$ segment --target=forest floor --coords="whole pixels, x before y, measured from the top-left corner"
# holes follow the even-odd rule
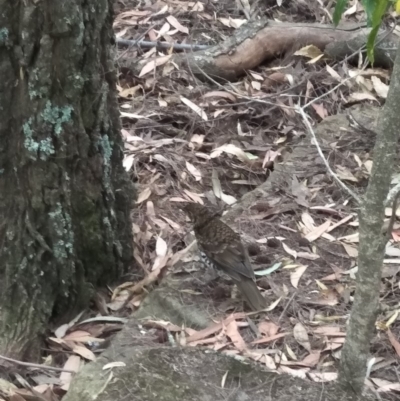
[[[197,202],[227,211],[232,226],[245,237],[259,286],[270,305],[268,313],[261,318],[239,313],[244,308],[231,298],[231,286],[225,285],[215,288],[200,286],[197,290],[215,298],[221,324],[219,330],[195,330],[164,321],[152,321],[151,330],[174,335],[179,344],[187,344],[189,336],[194,336],[191,346],[209,348],[255,360],[273,371],[324,382],[335,380],[355,288],[354,274],[357,263],[358,228],[357,207],[349,195],[338,187],[318,157],[311,161],[305,157],[304,169],[261,198],[240,214],[231,213],[244,196],[264,184],[279,166],[289,162],[297,150],[315,149],[303,120],[295,108],[314,100],[306,110],[308,119],[313,126],[349,109],[353,104],[366,103],[378,107],[383,104],[390,78],[390,71],[352,66],[346,61],[334,62],[321,56],[309,47],[248,71],[237,81],[217,84],[205,78],[200,80],[190,70],[178,69],[171,58],[165,57],[155,69],[151,57],[172,55],[174,50],[139,49],[118,49],[117,59],[128,58],[136,59],[144,66],[139,77],[120,70],[118,89],[125,143],[124,165],[134,181],[138,194],[133,215],[135,239],[135,261],[142,270],[142,277],[131,275],[97,304],[98,311],[112,315],[107,323],[101,319],[89,321],[85,325],[62,327],[50,341],[53,354],[68,344],[76,359],[61,357],[63,367],[72,369],[84,359],[91,360],[95,357],[87,342],[106,338],[118,329],[124,317],[139,307],[152,286],[157,286],[165,275],[180,275],[180,262],[198,262],[198,254],[188,252],[191,226],[181,209],[183,202]],[[147,7],[136,8],[137,1],[119,0],[116,4],[115,31],[117,38],[213,45],[221,42],[247,21],[245,15],[254,12],[277,21],[331,23],[332,9],[325,9],[318,0],[285,2],[279,7],[276,0],[257,2],[254,10],[237,8],[238,1],[147,1]],[[342,181],[356,193],[363,194],[371,171],[374,133],[369,131],[359,132],[337,127],[329,142],[323,142],[323,151],[330,165]],[[397,309],[379,317],[371,351],[375,361],[367,385],[396,399],[400,390],[398,361],[400,356],[400,321]],[[381,288],[381,299],[393,307],[400,298],[400,231],[396,222],[387,250]],[[352,2],[344,18],[351,21],[360,21],[366,18],[358,2]],[[41,377],[36,382],[43,387],[49,383]],[[268,344],[268,353],[255,351]],[[69,387],[63,375],[64,391]],[[393,183],[400,179],[397,171]]]
[[[364,68],[323,58],[307,46],[294,54],[280,56],[274,61],[246,73],[238,81],[218,84],[204,77],[200,80],[189,70],[177,69],[170,58],[154,70],[146,59],[156,55],[164,57],[172,52],[147,49],[120,50],[120,57],[136,57],[143,66],[140,79],[121,72],[119,93],[124,125],[123,132],[126,142],[125,166],[137,183],[138,191],[137,208],[134,214],[136,260],[147,274],[173,274],[178,252],[186,247],[190,224],[181,210],[182,202],[197,202],[228,211],[245,195],[265,182],[277,166],[286,162],[299,146],[312,146],[304,122],[294,107],[315,100],[305,112],[313,125],[347,110],[356,103],[367,103],[380,107],[386,96],[390,75],[388,70]],[[252,344],[267,344],[277,352],[258,360],[271,369],[321,381],[335,379],[354,292],[354,274],[357,262],[358,226],[357,208],[350,196],[339,188],[316,158],[313,173],[290,176],[289,181],[232,219],[233,226],[247,238],[251,238],[249,249],[260,287],[271,304],[267,319],[258,321]],[[217,44],[246,22],[245,12],[233,2],[157,2],[145,15],[126,1],[121,2],[115,24],[117,38],[135,39],[143,35],[145,40],[160,40],[172,43]],[[374,133],[351,131],[339,127],[323,148],[326,157],[340,179],[356,193],[363,193],[371,170]],[[379,317],[371,351],[376,360],[368,383],[380,392],[400,391],[398,364],[400,353],[400,324],[396,310]],[[325,9],[319,1],[290,2],[278,7],[275,1],[257,2],[258,15],[279,21],[331,23],[332,10]],[[399,297],[400,250],[397,223],[388,247],[382,278],[381,298],[390,305],[396,305]],[[239,318],[235,336],[224,331],[213,340],[206,336],[200,346],[243,354],[243,344],[247,339],[244,329],[248,324]],[[225,307],[227,316],[235,309],[220,299],[231,297],[226,289],[200,289]],[[352,2],[343,19],[356,22],[366,17],[358,2]],[[130,302],[131,309],[138,308],[144,293],[135,295]],[[128,295],[119,291],[114,300],[117,307]],[[197,260],[196,254],[192,254],[183,261]],[[309,160],[305,160],[304,169],[310,169]],[[393,182],[399,179],[398,170]]]

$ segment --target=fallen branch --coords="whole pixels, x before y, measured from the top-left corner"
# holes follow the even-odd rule
[[[212,46],[204,45],[187,44],[183,43],[179,44],[180,43],[174,43],[154,41],[133,40],[117,39],[117,44],[121,47],[126,47],[131,48],[135,47],[146,48],[151,48],[155,47],[159,49],[168,49],[181,50],[179,51],[186,50],[194,51],[194,52],[207,49]]]
[[[22,366],[28,367],[37,368],[50,371],[63,372],[65,372],[74,374],[78,373],[75,371],[66,369],[43,365],[41,364],[31,363],[25,362],[10,358],[0,355],[0,359],[16,364]]]
[[[304,111],[304,108],[300,107],[296,107],[296,111],[300,114],[307,128],[313,139],[313,142],[317,149],[319,154],[323,161],[329,173],[333,178],[352,198],[356,200],[359,205],[360,203],[360,198],[348,187],[344,184],[330,166],[320,146],[314,131]]]
[[[235,79],[244,74],[246,70],[253,69],[263,62],[275,59],[279,56],[291,54],[300,48],[309,45],[314,45],[330,57],[336,59],[342,59],[350,55],[354,57],[365,44],[370,29],[352,25],[335,28],[331,25],[316,24],[282,23],[262,19],[257,21],[251,21],[244,25],[225,41],[219,44],[196,52],[194,47],[202,45],[185,45],[185,50],[192,49],[193,51],[175,55],[173,60],[177,65],[189,68],[195,74],[201,76],[203,70],[210,76],[230,80]],[[393,64],[395,47],[399,39],[393,34],[382,32],[377,39],[380,43],[375,52],[375,66]],[[131,70],[135,75],[139,74],[141,67],[136,60],[127,59],[121,61],[121,66]],[[160,46],[167,48],[179,46],[163,42],[146,42],[150,43],[164,43]],[[335,53],[337,47],[341,50]],[[143,40],[138,43],[145,43]]]

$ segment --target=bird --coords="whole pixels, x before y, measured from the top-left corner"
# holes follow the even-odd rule
[[[241,292],[245,300],[252,310],[258,311],[266,308],[266,301],[259,290],[255,281],[255,275],[247,252],[241,241],[240,235],[219,219],[217,214],[212,212],[206,207],[197,203],[186,203],[182,208],[190,218],[203,262],[208,266],[212,266],[227,274],[237,286]]]

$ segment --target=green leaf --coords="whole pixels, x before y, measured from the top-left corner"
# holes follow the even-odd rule
[[[372,29],[368,37],[367,42],[367,56],[369,60],[373,65],[374,61],[374,45],[377,33],[379,29],[380,25],[378,25]]]
[[[376,2],[376,0],[362,0],[362,4],[367,16],[367,22],[368,26],[371,26],[372,24],[372,16],[375,8]]]
[[[367,44],[367,55],[372,65],[374,62],[374,50],[375,40],[384,15],[390,3],[390,0],[374,0],[375,6],[372,15],[372,29],[368,37]]]
[[[262,270],[259,270],[254,272],[256,276],[263,276],[268,275],[277,270],[282,264],[282,262],[277,262],[279,263],[275,263],[272,267]]]
[[[348,0],[338,0],[336,4],[333,16],[333,21],[335,26],[337,26],[340,21],[340,20],[348,2]]]
[[[373,8],[372,19],[372,25],[374,28],[378,25],[379,27],[380,23],[381,25],[382,19],[390,3],[390,0],[374,0],[375,6],[374,10]]]

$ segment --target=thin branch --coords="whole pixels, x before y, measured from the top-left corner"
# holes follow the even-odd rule
[[[193,51],[206,50],[212,46],[204,45],[188,44],[180,43],[182,44],[176,43],[170,43],[166,42],[135,40],[117,39],[117,44],[122,47],[132,47],[151,48],[155,47],[157,48],[168,49],[172,48],[175,50],[189,50]]]
[[[338,84],[334,87],[328,91],[322,94],[322,95],[311,100],[302,107],[304,109],[311,105],[317,101],[320,100],[330,94],[335,91],[342,86],[347,82],[354,79],[358,77],[359,74],[357,74],[351,77],[350,76],[344,79]]]
[[[302,109],[302,107],[296,106],[295,110],[300,114],[302,118],[305,123],[307,128],[313,139],[315,145],[319,154],[323,161],[328,171],[337,183],[353,198],[360,204],[360,198],[349,188],[344,184],[330,166],[319,144],[314,131],[304,111],[305,105]]]
[[[24,362],[10,358],[0,355],[0,359],[19,365],[29,367],[37,368],[45,370],[61,372],[65,372],[74,374],[78,373],[76,371],[60,368],[39,364]]]
[[[366,127],[358,121],[356,119],[351,112],[349,112],[346,117],[349,122],[350,127],[354,129],[359,132],[364,133],[362,134],[368,133],[372,134],[376,136],[377,136],[377,133],[373,130]]]

